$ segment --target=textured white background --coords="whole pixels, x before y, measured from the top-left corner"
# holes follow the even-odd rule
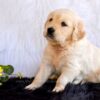
[[[100,47],[100,0],[0,0],[0,64],[10,64],[14,66],[15,68],[15,73],[20,72],[25,76],[34,76],[39,66],[40,61],[43,50],[45,46],[46,42],[42,34],[43,34],[43,26],[47,16],[52,10],[59,8],[68,8],[73,9],[83,18],[86,28],[87,35],[91,42]]]

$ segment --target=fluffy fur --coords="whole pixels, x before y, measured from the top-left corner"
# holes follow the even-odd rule
[[[83,23],[80,17],[72,11],[70,10],[60,9],[54,11],[49,15],[47,20],[45,24],[44,36],[45,36],[48,42],[47,46],[44,52],[44,55],[42,59],[42,64],[41,62],[40,68],[35,78],[31,84],[26,87],[26,89],[30,89],[34,90],[37,88],[41,87],[47,80],[50,76],[51,74],[56,73],[58,74],[58,76],[55,88],[54,87],[53,91],[58,92],[64,90],[65,86],[70,82],[72,82],[76,84],[82,81],[83,82],[91,81],[92,82],[100,82],[100,50],[96,47],[94,46],[86,39],[85,34],[86,34],[85,32]],[[49,27],[53,27],[55,30],[54,34],[53,32],[54,37],[52,38],[47,36],[48,32],[47,31]],[[64,24],[66,25],[62,26],[62,22],[66,23]]]

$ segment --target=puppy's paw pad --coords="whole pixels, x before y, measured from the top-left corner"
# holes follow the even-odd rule
[[[62,86],[56,86],[53,90],[53,92],[60,92],[64,90],[64,87]]]
[[[37,87],[33,85],[35,84],[31,84],[27,86],[26,85],[25,89],[30,90],[35,90],[36,88]]]

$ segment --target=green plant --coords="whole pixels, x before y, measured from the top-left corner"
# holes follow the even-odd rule
[[[2,83],[7,81],[9,79],[9,75],[11,75],[14,71],[14,69],[12,65],[0,65],[0,85],[2,85]]]

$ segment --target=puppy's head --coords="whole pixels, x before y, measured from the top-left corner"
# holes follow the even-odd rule
[[[46,22],[45,25],[44,35],[50,43],[54,44],[58,44],[62,45],[66,43],[67,42],[72,42],[77,41],[83,38],[85,34],[84,35],[85,31],[84,33],[83,23],[81,19],[76,14],[70,10],[60,9],[61,10],[56,10],[51,13],[50,14],[48,17]]]

